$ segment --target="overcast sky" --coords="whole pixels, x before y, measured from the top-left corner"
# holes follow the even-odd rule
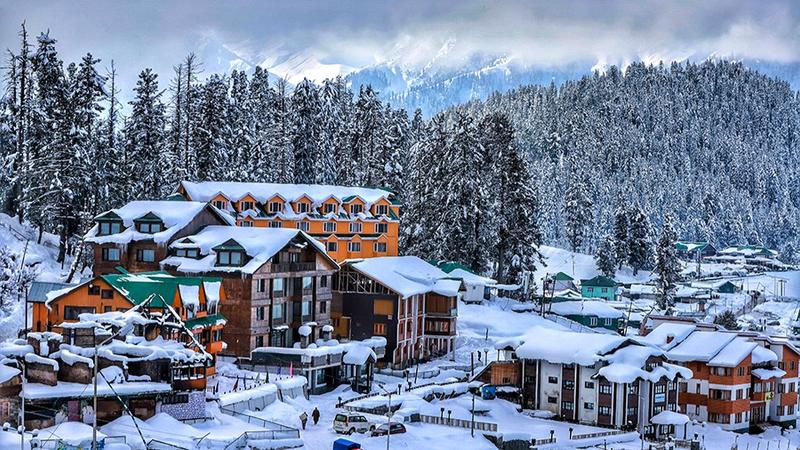
[[[197,0],[81,1],[3,0],[0,4],[0,47],[16,50],[19,25],[25,20],[32,35],[49,29],[64,60],[73,61],[89,50],[103,61],[103,67],[114,58],[127,89],[140,69],[151,66],[166,79],[171,68],[189,51],[211,46],[216,54],[224,48],[252,63],[260,63],[283,52],[304,51],[321,62],[358,68],[391,59],[419,65],[429,61],[449,38],[455,41],[453,52],[463,54],[476,52],[507,53],[532,63],[552,65],[581,60],[619,63],[636,59],[673,60],[711,55],[788,62],[800,60],[800,2],[756,1],[574,1],[513,2],[408,0],[395,2],[338,0],[334,1],[213,1]],[[230,61],[206,61],[211,67],[226,66]]]

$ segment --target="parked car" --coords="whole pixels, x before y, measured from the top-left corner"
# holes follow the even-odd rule
[[[390,424],[382,424],[376,428],[372,431],[371,436],[384,436],[388,434],[399,434],[407,432],[405,426],[401,423],[392,423]]]
[[[340,438],[333,442],[333,450],[357,450],[361,449],[361,444],[342,438]]]
[[[357,413],[343,412],[335,415],[333,423],[333,428],[337,433],[352,434],[356,432],[361,433],[365,433],[375,429],[375,425],[369,422],[365,416]]]

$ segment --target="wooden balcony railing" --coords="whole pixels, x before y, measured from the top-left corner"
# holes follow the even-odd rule
[[[312,271],[316,269],[316,262],[292,262],[290,263],[272,263],[270,267],[270,271],[274,273],[291,272],[295,272]]]

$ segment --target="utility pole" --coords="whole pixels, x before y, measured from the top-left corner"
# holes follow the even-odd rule
[[[471,437],[475,438],[474,437],[475,421],[475,394],[473,391],[472,395],[472,399],[471,418]]]

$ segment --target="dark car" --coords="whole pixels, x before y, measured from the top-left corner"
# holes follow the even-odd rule
[[[376,429],[372,431],[371,436],[385,436],[387,433],[392,434],[399,434],[407,432],[405,426],[401,423],[391,423],[391,425],[385,424],[380,425]]]

